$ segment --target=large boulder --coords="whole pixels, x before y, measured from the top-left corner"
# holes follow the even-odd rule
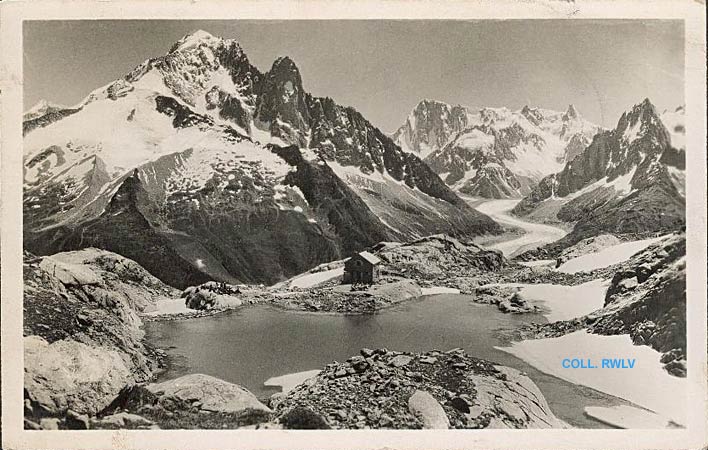
[[[424,429],[448,429],[450,424],[447,416],[442,407],[432,395],[424,391],[416,390],[411,396],[408,401],[408,405],[410,412],[414,414],[422,423]]]
[[[272,411],[247,390],[239,386],[214,377],[202,374],[193,374],[158,383],[131,385],[124,387],[112,403],[99,413],[99,418],[93,422],[96,427],[113,429],[123,424],[128,428],[195,429],[232,429],[255,425],[272,424]]]
[[[146,386],[149,391],[164,399],[168,398],[190,403],[199,402],[199,409],[214,412],[239,412],[249,409],[255,409],[270,412],[269,408],[261,403],[251,392],[242,387],[208,375],[200,374],[193,374],[160,383],[150,384]]]
[[[132,374],[117,351],[93,347],[76,341],[68,340],[57,341],[50,344],[42,338],[37,336],[24,337],[24,362],[25,366],[24,381],[26,394],[38,413],[52,415],[61,415],[69,409],[81,413],[93,415],[107,406],[123,387],[127,383],[132,380]]]

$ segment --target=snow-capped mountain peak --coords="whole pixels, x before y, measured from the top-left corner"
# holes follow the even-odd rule
[[[515,209],[517,214],[524,214],[536,209],[548,199],[566,204],[558,211],[557,218],[568,221],[582,220],[583,225],[576,226],[576,231],[596,229],[612,232],[632,231],[643,226],[647,229],[657,230],[682,222],[685,212],[683,208],[685,192],[685,163],[683,151],[672,143],[669,131],[649,99],[645,99],[622,114],[615,128],[598,133],[584,150],[572,160],[566,163],[563,170],[545,177]],[[666,118],[679,121],[680,113],[670,113]],[[583,213],[589,210],[594,211],[589,217]],[[652,206],[638,208],[643,203]],[[677,125],[680,132],[682,127]]]
[[[416,154],[423,158],[442,147],[453,137],[468,125],[468,113],[465,107],[458,105],[451,105],[436,100],[424,99],[413,108],[404,124],[393,134],[393,138],[402,149]]]
[[[62,110],[68,108],[67,106],[61,105],[54,103],[48,101],[44,99],[41,99],[34,105],[26,111],[23,115],[23,121],[34,119],[42,116],[54,110]]]
[[[628,145],[638,139],[652,139],[657,142],[661,142],[671,140],[668,131],[663,124],[659,115],[655,107],[647,97],[640,103],[634,106],[630,111],[623,114],[619,121],[616,129],[618,133],[621,133],[621,137]]]
[[[305,91],[299,69],[289,57],[278,58],[266,73],[253,66],[239,43],[197,31],[179,40],[167,54],[148,59],[125,76],[91,92],[79,106],[25,121],[24,157],[26,248],[39,253],[62,251],[67,246],[91,245],[115,251],[138,261],[163,278],[179,284],[205,279],[261,281],[271,282],[301,272],[318,263],[340,258],[383,240],[409,239],[440,232],[463,236],[501,230],[495,222],[471,208],[416,156],[404,151],[353,108],[341,106],[332,99],[316,97]],[[125,207],[112,210],[109,206],[127,182],[134,188]],[[158,256],[147,255],[145,248],[154,249]],[[261,230],[254,239],[251,229]]]
[[[526,105],[520,110],[514,111],[506,107],[486,107],[476,110],[457,105],[453,106],[441,102],[426,99],[420,102],[413,110],[404,124],[394,134],[394,138],[403,149],[421,155],[432,168],[454,189],[469,195],[500,197],[522,196],[532,185],[544,176],[561,169],[566,161],[571,160],[587,146],[599,127],[583,119],[572,104],[565,112],[560,112]],[[490,170],[480,170],[491,163]],[[494,173],[493,179],[487,176]]]
[[[190,33],[189,33],[176,42],[168,53],[172,53],[189,49],[203,45],[216,45],[221,42],[223,42],[224,39],[218,38],[203,30],[196,30]]]
[[[579,115],[574,105],[570,103],[563,117],[564,120],[570,120],[575,119],[579,117]]]

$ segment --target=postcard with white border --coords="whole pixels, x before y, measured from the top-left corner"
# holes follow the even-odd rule
[[[8,1],[0,5],[2,196],[2,448],[7,449],[458,449],[696,449],[708,446],[706,339],[706,79],[705,3],[692,1],[331,1],[47,1]]]

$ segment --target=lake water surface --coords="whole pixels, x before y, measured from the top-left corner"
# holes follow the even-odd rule
[[[262,305],[256,305],[213,316],[179,321],[149,322],[145,325],[148,339],[152,344],[166,350],[170,358],[169,369],[161,375],[161,381],[190,373],[204,373],[244,386],[260,398],[273,394],[278,389],[265,387],[262,383],[271,377],[320,368],[334,360],[342,361],[357,354],[364,347],[416,352],[463,347],[469,355],[522,370],[540,387],[555,414],[560,418],[577,427],[607,427],[599,422],[584,415],[584,406],[609,406],[627,403],[591,389],[573,384],[543,373],[515,357],[493,347],[503,345],[499,330],[514,328],[525,323],[546,321],[543,316],[535,314],[503,314],[494,306],[471,303],[471,297],[451,293],[424,297],[371,315],[349,316],[293,312]]]

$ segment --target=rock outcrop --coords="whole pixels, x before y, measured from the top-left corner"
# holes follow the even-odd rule
[[[503,267],[506,261],[501,252],[486,249],[470,242],[465,242],[447,235],[434,235],[403,244],[383,244],[374,247],[375,253],[384,263],[390,272],[396,272],[415,279],[434,280],[440,278],[447,278],[450,274],[461,275],[468,273],[496,271]]]
[[[592,333],[604,335],[629,334],[635,345],[647,345],[662,353],[661,361],[667,371],[675,376],[686,377],[686,245],[685,234],[680,232],[653,244],[624,262],[598,272],[612,277],[606,295],[603,307],[585,316],[569,320],[534,326],[521,332],[522,338],[540,338],[561,336],[584,328]]]
[[[25,417],[30,423],[28,427],[40,426],[43,418],[48,425],[55,418],[65,427],[64,419],[72,414],[94,415],[109,404],[126,384],[150,380],[158,365],[154,352],[144,346],[139,313],[154,309],[157,303],[177,296],[177,291],[163,284],[134,262],[113,253],[95,249],[86,249],[81,251],[57,254],[50,257],[38,258],[26,253],[23,267],[24,283],[24,343],[25,365],[24,369]]]
[[[515,369],[496,365],[467,355],[460,349],[413,354],[379,349],[361,349],[361,355],[355,356],[343,363],[333,363],[326,366],[319,375],[308,380],[285,395],[275,396],[270,403],[280,421],[294,408],[305,408],[322,419],[328,428],[387,428],[391,429],[450,428],[565,428],[566,424],[554,416],[540,391],[530,379]]]
[[[93,422],[95,426],[103,428],[140,428],[183,429],[211,429],[234,428],[267,422],[270,418],[271,410],[263,404],[250,392],[240,386],[203,374],[192,374],[159,383],[132,385],[126,386],[113,401],[98,416]]]
[[[164,382],[147,385],[146,389],[159,397],[174,401],[199,402],[199,409],[205,411],[230,413],[242,411],[248,409],[256,409],[267,412],[271,410],[257,400],[255,396],[247,390],[237,385],[203,374],[192,374]]]
[[[686,376],[686,246],[685,235],[678,234],[653,245],[631,258],[613,277],[606,293],[605,304],[601,314],[593,322],[589,328],[591,332],[608,335],[629,334],[636,345],[648,345],[663,354],[661,361],[670,373],[677,376]]]

